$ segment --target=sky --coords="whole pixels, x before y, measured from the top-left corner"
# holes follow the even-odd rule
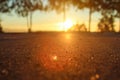
[[[33,14],[33,24],[32,31],[63,31],[64,27],[63,29],[63,15],[62,11],[61,13],[56,13],[55,11],[47,12],[35,11]],[[0,14],[0,15],[2,19],[2,24],[4,32],[27,32],[27,19],[26,17],[22,17],[18,15],[16,15],[13,11],[12,13],[6,14]],[[66,10],[66,20],[71,20],[72,24],[76,24],[77,23],[82,24],[84,23],[88,29],[89,12],[89,10],[87,9],[81,10],[77,10],[73,8],[68,9],[70,10]],[[91,31],[93,32],[97,31],[97,25],[99,21],[100,17],[101,19],[101,14],[97,12],[96,12],[92,14],[92,16]],[[117,19],[115,19],[115,24],[116,28],[115,26],[116,31],[118,31],[118,26],[119,20]]]

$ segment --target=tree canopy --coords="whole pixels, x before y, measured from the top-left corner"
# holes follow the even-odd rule
[[[79,9],[83,9],[85,8],[92,9],[92,12],[97,11],[105,12],[106,11],[110,13],[110,12],[115,14],[117,14],[115,15],[120,14],[120,7],[119,9],[120,4],[120,0],[0,0],[0,12],[4,13],[5,12],[10,12],[11,10],[15,10],[15,12],[23,16],[27,15],[27,12],[32,11],[39,10],[43,10],[48,11],[46,10],[50,11],[49,10],[63,11],[64,4],[69,7],[69,5],[72,5],[78,8]]]
[[[0,0],[0,13],[3,13],[10,12],[9,1],[7,0]]]

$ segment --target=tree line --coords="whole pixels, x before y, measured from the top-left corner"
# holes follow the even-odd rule
[[[85,9],[85,8],[89,9],[89,28],[88,30],[90,33],[91,29],[91,25],[92,17],[91,17],[94,12],[98,12],[102,14],[103,16],[104,17],[100,20],[99,25],[99,29],[103,30],[104,32],[103,27],[105,30],[109,30],[106,28],[109,28],[110,27],[110,29],[112,31],[114,31],[114,25],[112,24],[110,24],[111,26],[112,27],[108,26],[105,24],[110,21],[106,18],[111,18],[111,22],[110,23],[114,23],[114,20],[113,20],[115,17],[120,19],[120,0],[0,0],[0,13],[9,13],[13,11],[18,15],[24,17],[28,18],[27,19],[27,23],[28,31],[31,32],[32,26],[32,16],[33,12],[37,10],[44,11],[46,12],[55,10],[58,13],[63,12],[64,14],[63,19],[64,17],[64,21],[66,17],[66,7],[70,8],[68,7],[72,6],[75,7],[79,10]],[[100,27],[100,23],[104,24],[105,26]],[[119,30],[120,28],[120,23],[119,25]],[[102,23],[103,22],[105,23]]]

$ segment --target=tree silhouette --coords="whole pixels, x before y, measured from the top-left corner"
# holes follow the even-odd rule
[[[5,13],[10,12],[9,4],[9,0],[0,0],[0,13]]]
[[[0,19],[0,33],[3,33],[1,22],[2,22],[1,17]]]
[[[9,4],[9,1],[7,0],[0,0],[0,13],[6,13],[10,12],[11,8],[10,10]],[[1,17],[0,18],[0,33],[3,33],[1,22],[2,22]]]
[[[89,9],[89,20],[88,24],[89,22],[89,27],[88,31],[90,32],[91,30],[91,26],[92,14],[93,12],[98,11],[102,8],[100,7],[102,3],[102,0],[78,0],[80,1],[76,0],[72,0],[72,4],[78,8],[78,9],[82,9],[87,8]]]
[[[109,19],[109,23],[111,28],[111,31],[114,32],[115,31],[114,26],[114,18],[112,14]]]
[[[114,19],[113,15],[107,15],[103,14],[105,15],[101,18],[99,23],[98,24],[98,30],[101,32],[115,32],[114,25]]]
[[[4,33],[3,32],[1,25],[0,26],[0,33]]]
[[[44,11],[50,11],[54,10],[59,13],[62,12],[64,12],[64,20],[65,22],[66,7],[69,7],[69,5],[74,5],[72,6],[79,8],[77,9],[81,9],[88,8],[89,10],[89,30],[88,28],[89,32],[91,28],[91,22],[92,18],[91,17],[93,12],[98,11],[102,13],[104,17],[104,13],[106,13],[110,15],[117,16],[119,19],[120,17],[120,16],[117,15],[120,15],[120,7],[119,9],[120,4],[120,0],[0,0],[0,12],[3,13],[9,12],[13,10],[14,11],[19,15],[24,17],[28,17],[29,15],[30,19],[30,22],[29,20],[30,25],[28,25],[28,32],[29,31],[31,31],[32,25],[32,18],[33,12],[37,10]],[[112,21],[114,17],[111,17],[111,20],[109,21],[114,22]],[[28,24],[28,22],[26,23]],[[47,4],[44,4],[45,3]]]
[[[72,3],[75,7],[76,5],[78,9],[82,9],[87,8],[89,9],[89,32],[91,28],[91,22],[92,18],[91,17],[93,12],[98,11],[102,13],[103,15],[104,16],[103,12],[104,13],[108,13],[107,14],[115,16],[116,15],[120,15],[120,7],[119,9],[120,4],[120,0],[78,0],[80,1],[76,0],[72,0]],[[118,16],[116,17],[120,18],[120,16]],[[112,22],[112,17],[111,20]],[[120,29],[120,26],[119,27]]]
[[[67,30],[71,32],[77,32],[75,31],[82,32],[87,32],[87,28],[86,28],[85,24],[76,24],[74,25],[70,28]]]
[[[43,4],[42,0],[15,0],[11,1],[11,6],[14,11],[19,15],[23,17],[27,17],[27,22],[28,32],[31,32],[32,26],[32,16],[34,11],[39,10],[44,10],[43,5]],[[29,16],[30,20],[28,18]],[[28,22],[28,20],[29,20],[29,21]],[[29,23],[31,24],[28,24]]]
[[[104,2],[101,7],[101,11],[103,15],[106,14],[112,15],[113,18],[116,17],[120,19],[120,7],[119,9],[120,4],[120,0],[103,0]],[[119,24],[119,32],[120,30],[120,22]],[[112,19],[111,17],[111,21],[112,23]]]
[[[67,21],[66,20],[66,15],[67,17],[66,12],[66,6],[67,8],[70,3],[70,0],[48,0],[48,8],[47,9],[51,11],[51,10],[55,10],[58,14],[59,13],[63,12],[63,22]],[[63,26],[63,31],[65,27],[66,26]]]

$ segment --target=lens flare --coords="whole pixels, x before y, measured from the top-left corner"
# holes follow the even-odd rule
[[[58,60],[58,57],[57,56],[53,56],[53,60],[56,61]]]

